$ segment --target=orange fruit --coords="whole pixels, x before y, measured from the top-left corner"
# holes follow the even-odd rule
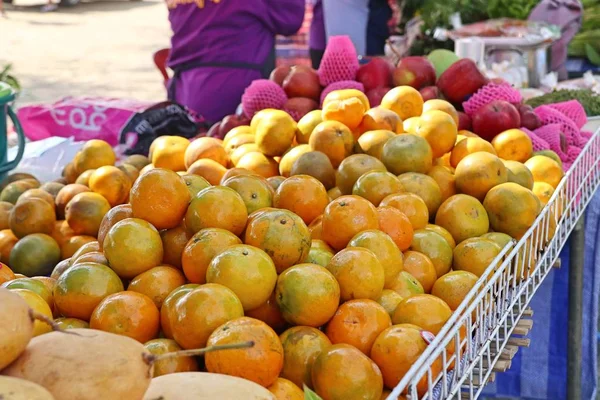
[[[471,272],[478,277],[481,277],[487,268],[500,252],[501,248],[498,244],[488,239],[480,238],[473,238],[467,239],[458,244],[454,250],[453,269]]]
[[[220,228],[228,230],[236,235],[241,234],[245,227],[248,217],[246,206],[241,196],[234,190],[228,187],[214,186],[203,190],[192,200],[185,214],[185,222],[187,229],[194,233],[206,228]]]
[[[264,177],[249,175],[237,175],[228,179],[222,183],[222,186],[228,187],[236,191],[242,198],[245,204],[248,213],[267,207],[271,207],[273,202],[273,193],[272,189]]]
[[[423,114],[429,111],[434,110],[438,110],[444,112],[452,117],[457,127],[459,123],[459,118],[458,113],[455,108],[452,104],[444,100],[438,99],[432,99],[427,101],[423,105]]]
[[[427,140],[420,136],[409,134],[401,134],[388,140],[383,147],[381,158],[382,162],[389,171],[397,175],[407,172],[414,172],[427,173],[432,166],[433,160],[433,154],[432,149]]]
[[[257,247],[267,253],[272,258],[278,273],[282,272],[286,269],[296,264],[304,262],[310,249],[311,241],[310,234],[307,227],[300,217],[287,210],[271,209],[273,210],[265,210],[260,214],[249,220],[244,237],[244,242],[249,245]]]
[[[176,317],[175,308],[177,301],[187,293],[196,288],[200,285],[189,283],[181,286],[172,291],[164,300],[160,310],[160,323],[162,332],[164,336],[170,339],[173,339],[173,334],[171,324],[176,321]]]
[[[489,228],[489,221],[487,213],[480,201],[471,196],[463,194],[460,194],[449,197],[440,207],[436,215],[435,224],[449,231],[457,244],[468,238],[480,236],[488,232]]]
[[[48,235],[39,233],[35,233],[26,236],[18,241],[10,251],[9,259],[7,263],[11,268],[15,274],[22,274],[26,276],[36,276],[40,275],[49,276],[56,264],[60,261],[60,249],[57,243]]]
[[[29,290],[37,294],[47,303],[51,310],[55,308],[53,296],[53,290],[43,281],[38,279],[41,277],[34,278],[20,277],[16,277],[16,278],[1,285],[1,287],[11,290],[18,289],[22,289]]]
[[[505,233],[518,240],[523,236],[532,225],[541,210],[540,203],[537,197],[529,190],[515,183],[509,182],[497,186],[490,190],[483,201],[483,205],[488,215],[491,228],[495,231]]]
[[[363,118],[363,114],[371,108],[365,94],[355,89],[346,89],[348,90],[338,91],[344,93],[336,93],[337,91],[330,92],[323,101],[322,108],[322,117],[323,121],[337,121],[345,125],[352,130],[358,128]]]
[[[266,156],[262,153],[254,151],[256,152],[250,152],[244,155],[239,161],[236,166],[239,168],[243,168],[253,172],[265,178],[279,175],[279,167],[276,161],[272,158]]]
[[[359,247],[349,247],[337,253],[326,267],[334,276],[340,285],[341,300],[345,301],[353,299],[371,299],[376,300],[380,295],[385,283],[385,276],[383,267],[373,252],[367,249]]]
[[[141,293],[149,297],[154,303],[158,309],[160,309],[166,297],[176,288],[186,283],[184,275],[178,270],[169,266],[157,266],[146,271],[133,278],[129,284],[126,290]]]
[[[91,242],[89,242],[84,244],[78,248],[71,258],[71,264],[75,263],[78,259],[84,255],[95,252],[99,252],[99,243],[95,241]]]
[[[536,155],[525,161],[525,165],[531,172],[535,182],[544,182],[550,184],[555,190],[565,174],[564,173],[560,165],[550,158],[542,155]]]
[[[65,214],[65,210],[66,206],[70,201],[74,197],[78,194],[84,192],[90,192],[91,190],[86,186],[78,184],[71,184],[67,185],[59,191],[55,199],[56,211],[57,217],[64,220]]]
[[[143,219],[151,223],[158,229],[168,229],[173,228],[179,225],[184,216],[190,201],[190,194],[186,184],[183,178],[175,173],[166,169],[156,168],[139,177],[131,189],[130,202],[134,217]]]
[[[326,189],[330,189],[335,186],[335,171],[330,160],[325,153],[318,151],[311,151],[300,156],[292,166],[290,173],[291,176],[300,175],[308,175],[313,177],[320,181],[324,185]]]
[[[456,141],[457,133],[457,126],[452,116],[442,111],[433,109],[422,114],[417,124],[415,124],[414,131],[409,131],[409,133],[413,133],[427,140],[431,148],[433,157],[438,158],[451,151]]]
[[[534,183],[533,175],[525,165],[517,161],[503,160],[504,165],[507,169],[508,177],[508,182],[513,182],[518,184],[530,190],[532,190]]]
[[[385,171],[376,171],[366,172],[357,179],[353,187],[352,194],[362,197],[370,201],[373,205],[378,206],[385,196],[403,191],[403,186],[395,175]]]
[[[200,159],[211,159],[219,163],[224,166],[227,166],[228,157],[222,141],[218,139],[210,137],[200,137],[189,144],[184,153],[184,161],[185,169],[189,168],[194,162]]]
[[[442,197],[442,201],[444,201],[451,196],[455,195],[456,193],[455,176],[450,170],[445,167],[441,166],[434,166],[428,171],[427,175],[434,179],[438,186],[441,192]]]
[[[228,141],[239,135],[241,135],[248,134],[253,135],[253,128],[248,125],[241,125],[231,129],[224,137],[222,141],[218,139],[214,139],[216,140],[223,143],[224,146]]]
[[[207,180],[200,176],[192,174],[186,174],[181,176],[186,184],[191,198],[193,198],[202,190],[212,185],[207,181]]]
[[[336,186],[340,189],[341,193],[347,195],[352,193],[353,186],[360,176],[371,171],[386,171],[386,169],[382,162],[376,158],[365,154],[354,154],[344,159],[340,164],[336,173]]]
[[[140,170],[144,167],[149,164],[151,164],[151,163],[147,156],[136,154],[127,157],[124,161],[124,163],[129,164],[133,166],[137,169]]]
[[[276,333],[267,325],[263,322],[250,317],[241,317],[229,321],[217,328],[210,336],[207,343],[209,346],[230,344],[250,341],[254,343],[254,347],[207,353],[205,357],[206,368],[210,372],[236,376],[253,381],[265,387],[272,385],[277,379],[283,366],[283,350],[282,345]]]
[[[160,376],[173,373],[197,371],[199,370],[197,362],[195,358],[191,356],[178,356],[180,357],[164,358],[153,363],[152,377]],[[182,349],[174,340],[161,338],[162,339],[153,339],[145,343],[144,346],[145,350],[156,356],[163,354],[175,352],[182,350]]]
[[[85,321],[75,318],[71,318],[61,317],[54,320],[54,321],[58,327],[64,330],[69,329],[89,329],[89,323]]]
[[[333,344],[344,343],[354,346],[368,356],[374,341],[381,332],[391,326],[391,318],[384,308],[375,301],[367,299],[345,301],[338,309],[333,317],[329,322],[326,329],[326,334]]]
[[[101,222],[97,235],[101,250],[106,235],[112,226],[113,226],[118,222],[124,219],[133,217],[132,209],[130,204],[124,204],[115,207],[111,209],[106,213]]]
[[[254,129],[255,135],[255,141],[261,153],[267,156],[280,156],[291,146],[296,133],[297,125],[291,116],[284,111],[278,110],[270,110],[260,119]]]
[[[331,120],[320,123],[316,126],[311,135],[309,140],[309,144],[312,150],[324,153],[329,159],[333,167],[336,169],[345,158],[352,154],[354,143],[354,138],[349,128],[341,122]]]
[[[507,182],[508,178],[507,170],[500,158],[492,154],[485,152],[479,152],[468,155],[460,161],[456,168],[455,174],[457,191],[475,197],[482,202],[489,190],[498,185]]]
[[[514,240],[513,238],[506,234],[499,232],[490,232],[481,236],[481,238],[489,239],[499,245],[501,249],[502,249],[512,241]]]
[[[127,218],[114,225],[109,231],[104,241],[103,246],[104,253],[112,269],[123,279],[131,279],[144,272],[160,264],[163,258],[163,249],[160,235],[154,226],[143,220],[136,218]]]
[[[431,290],[437,278],[437,272],[431,259],[426,255],[417,251],[407,251],[404,255],[404,269],[418,280],[421,284],[425,293],[430,293]]]
[[[214,257],[229,247],[241,243],[240,239],[232,233],[223,229],[215,228],[208,228],[199,231],[191,238],[185,246],[182,255],[181,260],[183,271],[187,279],[193,283],[206,283],[206,272],[210,263]]]
[[[130,182],[130,186],[132,185],[139,176],[139,170],[134,167],[133,165],[127,164],[123,164],[116,167],[123,172],[128,178]]]
[[[50,320],[52,320],[52,312],[49,306],[40,295],[30,290],[24,289],[12,289],[11,291],[17,294],[26,302],[30,309],[44,316]],[[38,320],[34,321],[33,336],[38,336],[52,331],[52,327],[43,321]]]
[[[76,236],[73,231],[65,220],[56,221],[54,229],[51,235],[54,240],[61,246],[69,239],[74,236]]]
[[[414,232],[410,219],[403,213],[395,207],[381,205],[377,209],[379,225],[379,229],[391,237],[394,242],[401,251],[407,250],[411,244]]]
[[[407,298],[417,294],[423,294],[424,290],[420,282],[416,278],[406,271],[401,271],[389,287],[392,290],[399,294],[403,298]]]
[[[275,288],[277,273],[273,262],[266,252],[248,245],[235,245],[229,247],[213,258],[206,272],[206,282],[220,284],[232,290],[240,300],[245,311],[255,309],[267,301]]]
[[[397,113],[382,107],[374,107],[367,110],[363,116],[362,120],[359,127],[359,131],[363,134],[366,132],[380,130],[386,130],[395,133],[403,133],[403,128],[402,121]]]
[[[0,284],[2,284],[11,280],[15,279],[15,275],[11,269],[6,265],[2,263],[0,263]]]
[[[238,149],[243,146],[247,144],[253,144],[257,147],[255,151],[261,151],[258,147],[255,142],[255,135],[251,133],[241,133],[243,134],[238,134],[224,141],[223,145],[227,154],[230,155],[230,160],[232,154]]]
[[[296,385],[292,382],[286,379],[282,378],[278,378],[272,385],[268,387],[268,390],[274,395],[276,399],[289,400],[304,400],[304,392]]]
[[[278,188],[273,199],[273,206],[291,211],[300,217],[306,224],[310,224],[313,220],[324,212],[325,208],[329,202],[327,192],[323,184],[313,177],[306,175],[296,175],[286,179]]]
[[[381,371],[386,388],[395,388],[409,370],[417,361],[421,355],[427,348],[428,344],[423,337],[420,330],[406,325],[394,325],[381,333],[374,342],[371,354],[372,360],[377,364]],[[432,374],[431,378],[434,382],[442,370],[441,359],[437,358],[431,366]],[[427,374],[425,374],[419,381],[417,385],[417,390],[420,396],[426,392],[428,387]]]
[[[401,119],[403,121],[409,118],[419,116],[422,114],[424,102],[419,92],[415,89],[409,86],[399,86],[390,90],[383,98],[381,102],[381,107],[394,111]]]
[[[79,174],[78,173],[75,168],[74,161],[73,161],[69,163],[63,168],[61,175],[67,184],[74,184]],[[76,156],[77,156],[79,152],[78,152]]]
[[[99,194],[90,192],[84,192],[76,195],[67,205],[65,209],[65,217],[68,224],[75,234],[93,236],[97,236],[102,220],[111,208],[109,203],[104,197]]]
[[[91,236],[81,235],[77,235],[69,238],[60,245],[61,251],[61,259],[66,259],[71,258],[80,247],[87,243],[92,242],[96,242],[95,238]]]
[[[496,135],[492,140],[491,143],[499,157],[504,160],[511,160],[520,162],[524,162],[530,158],[533,152],[533,147],[531,139],[526,133],[519,129],[510,129]]]
[[[429,213],[427,205],[423,199],[417,195],[412,193],[398,193],[389,195],[381,201],[380,206],[390,206],[399,210],[409,219],[414,230],[423,228],[427,225],[429,218]]]
[[[111,146],[106,142],[102,140],[93,139],[86,142],[73,160],[73,165],[77,175],[79,175],[87,170],[94,169],[104,166],[110,165],[114,165],[116,158],[115,154]]]
[[[451,248],[451,249],[455,249],[456,243],[451,233],[444,228],[440,226],[433,224],[429,224],[423,229],[434,232],[438,234],[444,238]]]
[[[230,168],[232,169],[227,170],[225,174],[223,176],[220,182],[221,185],[225,182],[230,178],[238,176],[246,176],[250,175],[255,176],[259,176],[258,174],[252,171],[246,169],[240,168]],[[211,186],[210,184],[207,184],[204,188]]]
[[[40,187],[38,181],[24,180],[20,180],[9,184],[4,188],[0,194],[0,201],[5,201],[10,203],[15,204],[20,196],[26,191],[32,188]]]
[[[39,198],[30,198],[18,201],[11,211],[9,217],[9,227],[18,239],[33,233],[43,233],[50,234],[53,232],[56,221],[54,208],[46,201]]]
[[[184,226],[179,226],[172,229],[164,230],[160,232],[163,246],[163,258],[162,263],[180,269],[182,268],[182,254],[184,249],[192,235],[188,234],[188,233]]]
[[[549,184],[545,182],[534,182],[533,186],[532,191],[538,198],[544,207],[550,200],[555,191],[553,187]]]
[[[431,294],[443,300],[447,303],[451,310],[456,310],[469,292],[474,286],[478,279],[477,276],[467,271],[452,271],[436,279],[431,292]]]
[[[268,182],[272,189],[276,191],[283,181],[285,181],[286,178],[282,176],[275,176],[267,178],[267,182]]]
[[[316,328],[305,326],[297,326],[288,329],[280,335],[280,340],[282,344],[284,353],[284,364],[281,373],[282,377],[288,379],[300,387],[306,384],[307,386],[312,387],[311,369],[316,357],[323,351],[330,347],[331,343],[328,337],[322,332]]]
[[[383,289],[381,296],[376,300],[386,311],[391,318],[397,306],[403,299],[398,293],[393,290],[389,289]]]
[[[342,196],[340,189],[337,187],[333,187],[332,189],[328,190],[328,194],[330,201],[332,201],[336,199],[341,196]]]
[[[287,269],[279,275],[276,287],[276,295],[277,303],[285,320],[291,324],[318,327],[330,320],[337,310],[340,300],[340,286],[334,276],[325,268],[315,264],[299,264]]]
[[[182,171],[186,170],[185,156],[186,150],[190,143],[188,139],[180,136],[160,136],[153,141],[151,149],[151,163],[157,168],[162,168],[174,171]]]
[[[427,294],[417,294],[403,300],[398,306],[395,311],[392,319],[394,324],[402,324],[406,323],[418,326],[425,330],[432,332],[433,334],[437,334],[450,317],[452,312],[448,305],[442,300],[434,296]]]
[[[321,239],[322,237],[322,215],[319,215],[314,219],[308,227],[311,237],[312,240]]]
[[[104,265],[109,266],[108,260],[106,258],[102,252],[90,252],[82,255],[77,258],[77,260],[73,260],[72,265],[75,265],[90,262],[96,263]],[[70,260],[72,259],[67,259]]]
[[[312,151],[311,147],[307,144],[302,144],[291,148],[283,155],[279,164],[279,173],[285,177],[289,177],[291,173],[292,167],[299,157],[304,154]]]
[[[397,176],[404,190],[404,192],[413,193],[420,197],[425,203],[428,209],[429,215],[435,215],[436,212],[442,201],[442,193],[436,181],[428,175],[412,172],[408,172]]]
[[[11,203],[3,201],[1,201],[0,204],[0,230],[7,229],[9,228],[9,218],[10,212],[12,209],[14,205]]]
[[[5,229],[0,231],[0,261],[4,263],[8,264],[11,252],[13,248],[18,241],[19,240],[13,233],[10,229]]]
[[[495,150],[491,143],[481,138],[477,137],[468,137],[459,142],[455,145],[451,152],[450,159],[450,165],[454,168],[456,168],[461,160],[467,156],[474,153],[479,152],[486,152],[495,155],[497,155]]]
[[[173,336],[179,345],[186,349],[200,348],[206,346],[208,338],[214,330],[226,322],[244,315],[241,302],[231,290],[219,284],[205,284],[191,290],[180,297],[176,302],[170,325]]]
[[[60,275],[56,282],[54,290],[54,302],[59,313],[64,316],[89,321],[94,310],[103,299],[112,294],[124,291],[122,282],[115,272],[108,267],[104,265],[93,263],[81,263],[73,266]]]
[[[379,130],[371,130],[364,133],[357,139],[358,146],[362,152],[377,158],[381,160],[383,148],[387,141],[392,138],[396,136],[396,133],[390,130],[377,129]]]
[[[379,225],[377,210],[370,202],[358,196],[351,195],[349,196],[341,196],[334,200],[326,207],[323,215],[322,228],[322,238],[332,247],[336,250],[342,250],[356,234],[364,230],[371,229],[378,229]]]
[[[29,189],[22,194],[17,201],[17,204],[22,201],[29,198],[37,198],[46,201],[53,209],[55,208],[54,197],[49,193],[39,188],[32,188],[34,189]],[[6,207],[12,204],[7,202],[3,202]]]
[[[104,166],[95,170],[90,177],[89,186],[92,191],[98,193],[107,199],[111,207],[124,203],[128,198],[131,187],[131,182],[125,173],[116,167],[112,166]]]
[[[278,332],[282,331],[287,324],[280,311],[276,301],[275,294],[274,290],[269,299],[258,307],[251,310],[245,312],[246,316],[257,319],[264,322],[268,325],[274,330]]]
[[[156,337],[160,328],[159,319],[159,312],[157,308],[150,298],[143,294],[131,291],[125,291],[113,294],[104,298],[93,311],[90,321],[90,328],[127,336],[144,343]]]
[[[302,144],[307,144],[314,129],[319,123],[323,122],[321,110],[313,110],[308,113],[299,120],[297,126],[296,139],[297,143]]]
[[[383,389],[383,381],[381,371],[372,360],[353,346],[346,344],[335,344],[320,353],[313,363],[311,372],[312,380],[316,393],[324,400],[336,400],[357,398],[366,399],[379,399]]]
[[[373,252],[383,267],[385,280],[384,287],[389,286],[403,267],[403,259],[402,254],[390,236],[383,232],[378,230],[366,230],[355,235],[348,244],[349,247],[360,247],[365,248]]]
[[[217,162],[211,159],[206,158],[195,161],[187,170],[187,174],[191,174],[199,176],[203,178],[212,185],[218,185],[221,181],[223,177],[227,170],[226,168]]]
[[[436,271],[437,276],[433,280],[449,271],[452,265],[453,250],[443,236],[429,230],[421,229],[414,232],[413,240],[411,244],[410,249],[424,254],[431,259]]]

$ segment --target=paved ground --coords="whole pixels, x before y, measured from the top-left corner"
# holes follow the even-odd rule
[[[13,72],[20,80],[24,89],[19,104],[42,101],[46,102],[70,95],[95,95],[136,98],[146,100],[162,100],[165,96],[162,80],[152,61],[152,53],[156,50],[168,46],[170,33],[164,1],[158,0],[132,1],[122,0],[99,0],[80,4],[74,7],[61,7],[57,12],[41,13],[40,8],[44,0],[14,0],[14,6],[4,4],[9,18],[0,18],[0,66],[13,63]]]

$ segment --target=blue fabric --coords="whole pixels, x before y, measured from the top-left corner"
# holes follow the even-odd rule
[[[562,264],[560,269],[551,271],[532,300],[530,305],[534,312],[534,325],[528,336],[531,340],[530,348],[520,348],[513,360],[511,367],[507,372],[496,374],[496,381],[485,388],[484,398],[504,397],[510,397],[534,400],[566,400],[567,368],[568,298],[569,259],[570,243],[567,243],[560,256]],[[597,388],[597,340],[598,308],[600,285],[600,190],[595,193],[586,211],[584,271],[582,359],[582,399],[595,399]]]

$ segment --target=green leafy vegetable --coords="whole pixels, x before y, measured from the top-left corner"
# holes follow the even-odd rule
[[[590,44],[586,44],[585,47],[586,55],[588,59],[591,63],[595,65],[600,66],[600,55]]]
[[[319,396],[313,391],[312,391],[305,383],[303,387],[304,393],[304,399],[307,400],[321,400],[323,399]]]
[[[564,89],[560,90],[557,90],[547,94],[529,99],[525,102],[535,108],[541,105],[549,104],[573,100],[578,100],[582,105],[588,117],[600,115],[600,97],[590,89],[571,90]]]
[[[15,77],[9,74],[10,71],[12,67],[10,63],[4,67],[4,68],[0,73],[0,82],[4,82],[12,87],[17,92],[21,90],[21,87],[19,83]]]

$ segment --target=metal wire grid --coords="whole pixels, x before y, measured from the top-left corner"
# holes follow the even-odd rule
[[[594,134],[555,191],[548,204],[521,240],[509,243],[490,265],[437,336],[390,394],[388,400],[397,399],[399,395],[406,395],[411,400],[426,399],[430,400],[447,399],[477,399],[491,376],[495,364],[502,356],[502,352],[510,340],[515,341],[513,331],[531,299],[556,261],[571,232],[600,184],[600,128]]]

